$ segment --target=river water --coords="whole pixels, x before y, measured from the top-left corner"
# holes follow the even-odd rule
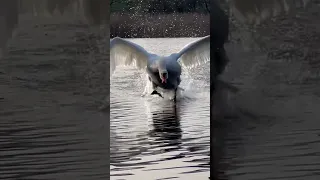
[[[110,110],[110,153],[111,161],[110,167],[111,175],[111,179],[117,180],[124,179],[128,180],[133,179],[160,179],[208,179],[210,171],[209,161],[210,147],[210,97],[209,64],[204,64],[199,67],[183,73],[181,87],[185,89],[185,92],[181,93],[176,104],[170,101],[156,96],[140,97],[144,89],[145,82],[145,74],[130,67],[122,67],[117,69],[111,81]],[[149,51],[160,54],[166,55],[179,51],[183,46],[197,39],[195,38],[161,38],[159,39],[129,39],[132,41],[144,47]]]

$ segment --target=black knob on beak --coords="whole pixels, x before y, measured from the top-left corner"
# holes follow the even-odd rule
[[[166,78],[167,78],[167,73],[162,73],[163,77]]]

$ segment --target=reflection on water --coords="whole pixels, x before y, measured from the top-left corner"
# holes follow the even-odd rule
[[[241,92],[235,95],[231,95],[229,100],[236,109],[237,116],[227,117],[223,119],[216,119],[213,134],[215,141],[213,146],[215,157],[216,176],[222,179],[249,180],[266,179],[319,179],[320,175],[319,153],[320,147],[318,122],[320,101],[319,93],[320,88],[319,59],[319,25],[320,9],[318,1],[309,1],[309,8],[297,8],[288,14],[282,14],[268,22],[269,18],[253,27],[245,29],[246,23],[241,26],[234,26],[231,32],[231,41],[225,45],[231,60],[230,64],[222,78],[231,82],[241,89]],[[255,1],[262,9],[268,6],[259,1]],[[287,3],[290,1],[268,1],[272,2]],[[291,2],[291,4],[303,2],[297,0]],[[247,36],[248,31],[253,32],[252,36]],[[254,18],[259,18],[258,15],[253,14]],[[247,42],[245,38],[252,40]]]
[[[110,104],[111,120],[110,125],[111,169],[111,179],[141,179],[142,176],[146,179],[173,178],[180,179],[208,179],[209,175],[210,128],[209,87],[208,69],[204,69],[209,65],[204,65],[203,67],[193,70],[190,73],[195,80],[192,83],[187,75],[183,75],[182,80],[182,86],[187,92],[180,97],[177,103],[164,99],[155,96],[143,98],[139,96],[143,92],[145,75],[132,68],[119,68],[115,73],[111,82],[111,97]],[[148,50],[157,53],[166,55],[173,52],[177,51],[186,44],[196,39],[193,38],[179,38],[175,39],[133,39],[136,43],[140,44]],[[190,82],[194,88],[187,88]],[[186,96],[188,92],[191,96]]]
[[[177,111],[177,107],[175,103],[173,103],[167,107],[169,105],[165,105],[163,109],[160,108],[152,111],[148,111],[151,115],[152,125],[150,130],[149,131],[149,136],[153,138],[154,138],[155,142],[163,142],[167,141],[168,145],[176,146],[180,144],[181,143],[182,129],[181,131],[179,116]],[[156,106],[151,104],[151,106]]]

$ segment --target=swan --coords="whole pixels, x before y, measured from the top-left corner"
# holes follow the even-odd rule
[[[181,80],[181,71],[182,67],[189,69],[195,66],[210,60],[210,35],[209,35],[202,38],[187,45],[183,48],[177,53],[174,53],[168,56],[162,56],[148,52],[144,48],[139,45],[124,39],[117,37],[113,38],[110,42],[110,78],[118,65],[132,65],[141,70],[145,70],[147,75],[148,81],[143,92],[141,96],[147,95],[148,91],[149,83],[151,83],[152,91],[151,95],[156,94],[163,97],[157,90],[157,88],[161,88],[165,90],[173,91],[174,93],[173,101],[176,101],[177,90],[180,89],[179,87]]]

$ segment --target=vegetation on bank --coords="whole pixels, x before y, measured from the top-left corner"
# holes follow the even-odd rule
[[[184,14],[157,14],[155,15],[145,14],[138,16],[132,16],[128,14],[112,14],[111,19],[110,32],[111,38],[115,37],[130,38],[144,38],[175,37],[201,37],[210,34],[210,19],[209,15],[200,14],[196,13],[186,13]]]
[[[210,11],[209,0],[111,0],[110,7],[111,7],[110,28],[110,34],[111,38],[115,37],[130,38],[149,38],[172,37],[201,37],[210,34]]]

